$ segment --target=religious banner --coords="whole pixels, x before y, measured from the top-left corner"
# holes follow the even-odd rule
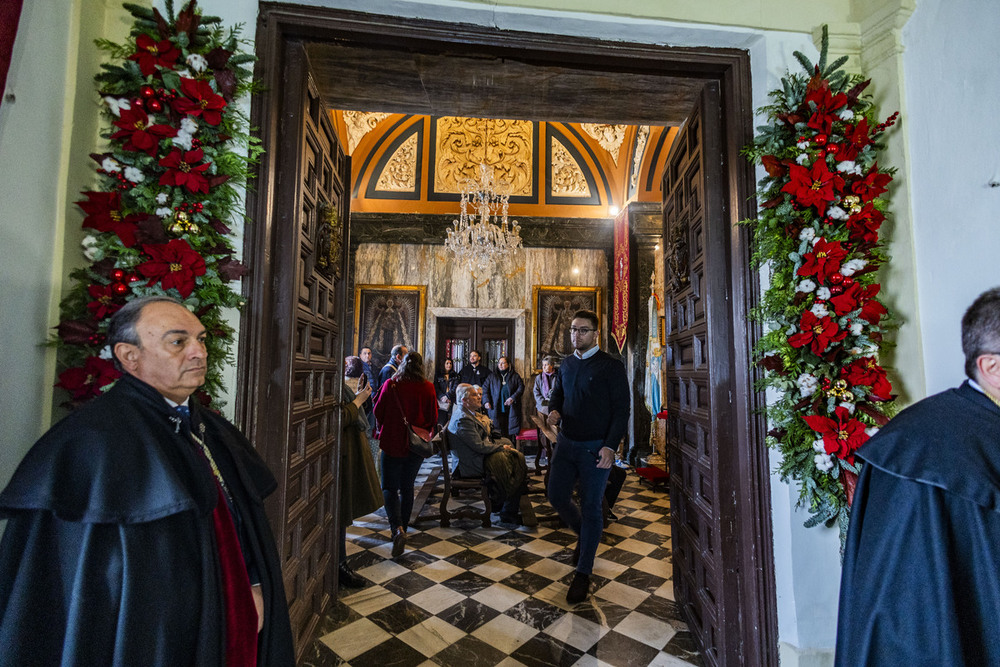
[[[615,342],[620,352],[624,352],[629,318],[629,280],[630,276],[629,253],[629,227],[627,207],[618,214],[615,220],[614,233],[614,276],[611,336]]]

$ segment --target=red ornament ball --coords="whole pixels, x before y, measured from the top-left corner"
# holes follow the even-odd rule
[[[155,91],[152,86],[145,85],[140,88],[140,96],[144,98],[151,98],[155,95]]]
[[[125,284],[121,283],[115,283],[113,287],[114,292],[119,295],[123,295],[128,292],[129,288]]]
[[[142,279],[136,274],[132,274],[128,276],[128,282],[131,283],[137,282]]]
[[[826,144],[828,138],[826,134],[817,134],[814,138],[814,142],[818,145],[822,146]]]
[[[163,110],[163,104],[157,99],[153,98],[148,100],[149,101],[146,103],[147,109],[151,112],[157,113]]]
[[[842,294],[844,290],[843,286],[838,285],[834,285],[829,288],[831,295],[835,296]]]
[[[110,274],[113,280],[120,281],[125,277],[125,272],[121,269],[113,269]]]
[[[832,273],[829,278],[830,283],[834,285],[838,285],[842,283],[844,279],[843,275],[839,273]]]
[[[842,283],[845,288],[850,286],[854,284],[854,279],[850,277],[844,277]]]
[[[145,109],[144,100],[140,97],[136,97],[131,100],[131,108],[136,109]]]
[[[827,143],[826,150],[827,154],[832,155],[836,155],[840,150],[840,145],[835,143]]]

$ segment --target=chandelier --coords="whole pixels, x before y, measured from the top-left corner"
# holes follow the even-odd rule
[[[452,222],[452,228],[448,230],[445,247],[455,254],[456,260],[470,270],[483,274],[491,273],[496,268],[504,269],[510,265],[517,250],[521,249],[520,227],[517,221],[508,222],[508,207],[512,184],[494,178],[493,168],[484,163],[479,163],[479,179],[466,178],[459,183],[461,190],[460,217]]]

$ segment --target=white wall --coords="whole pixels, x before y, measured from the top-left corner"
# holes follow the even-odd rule
[[[981,291],[1000,284],[1000,187],[990,187],[989,182],[1000,182],[1000,126],[995,115],[1000,96],[996,39],[1000,31],[1000,8],[995,0],[920,0],[904,29],[904,76],[911,159],[910,170],[920,317],[928,395],[959,384],[964,377],[959,324],[964,310]]]

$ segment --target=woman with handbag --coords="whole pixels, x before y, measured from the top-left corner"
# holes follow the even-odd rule
[[[453,360],[450,358],[446,358],[443,363],[444,371],[435,377],[434,383],[437,397],[439,414],[438,421],[439,427],[444,428],[448,423],[453,405],[455,401],[455,390],[459,382],[459,378],[458,373],[453,370]]]
[[[383,498],[392,538],[392,558],[398,558],[405,550],[406,532],[412,511],[415,480],[424,459],[423,455],[411,450],[411,432],[431,432],[437,423],[437,400],[433,384],[424,377],[422,355],[409,351],[391,379],[383,384],[373,410],[379,426],[378,437],[382,455],[381,461]]]

